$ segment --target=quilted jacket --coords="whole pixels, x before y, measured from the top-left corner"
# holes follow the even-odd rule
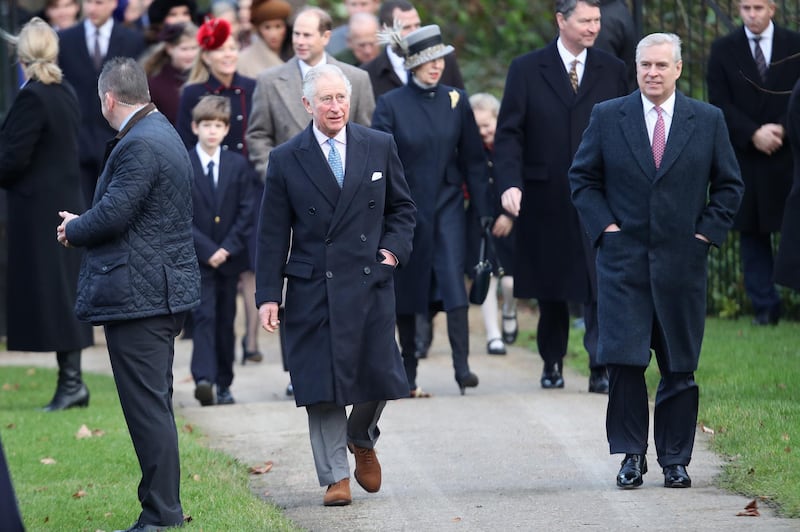
[[[78,318],[96,324],[183,312],[200,303],[200,276],[192,235],[192,169],[187,152],[179,136],[163,115],[155,111],[151,104],[137,112],[107,147],[107,160],[97,184],[91,209],[69,223],[65,233],[70,245],[86,247],[78,282],[78,294],[75,308]]]

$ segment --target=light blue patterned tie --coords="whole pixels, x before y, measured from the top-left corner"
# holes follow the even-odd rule
[[[330,149],[328,156],[328,162],[334,176],[335,177],[340,188],[343,186],[344,171],[341,156],[336,148],[334,139],[330,138],[327,142],[329,143]]]

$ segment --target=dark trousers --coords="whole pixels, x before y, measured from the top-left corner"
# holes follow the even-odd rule
[[[469,341],[468,307],[459,307],[446,312],[448,336],[451,350],[456,381],[467,377],[470,372],[468,363]],[[396,319],[400,347],[409,386],[411,391],[417,387],[416,380],[418,360],[416,356],[417,347],[416,340],[416,314],[397,314]],[[440,309],[432,306],[430,314],[432,318]]]
[[[540,314],[537,329],[537,346],[544,363],[549,366],[560,365],[567,351],[570,322],[568,302],[564,301],[537,300]],[[585,329],[584,338],[584,345],[589,355],[589,365],[591,369],[602,369],[603,365],[597,361],[598,326],[597,321],[597,303],[583,304]]]
[[[779,312],[780,299],[774,283],[773,276],[774,264],[770,233],[751,233],[741,232],[740,237],[740,246],[743,268],[745,290],[752,304],[755,314],[767,312],[775,313]]]
[[[184,313],[108,323],[104,327],[110,359],[121,405],[142,472],[138,495],[142,508],[139,523],[166,526],[183,524],[183,514],[180,499],[180,471],[178,441],[172,402],[173,382],[172,368],[174,355],[174,340],[183,327]]]
[[[661,337],[654,327],[655,351],[661,378],[656,394],[654,413],[654,438],[659,464],[663,467],[671,465],[688,465],[691,459],[695,435],[698,408],[699,390],[692,373],[672,373],[663,354]],[[609,379],[609,396],[607,409],[606,428],[611,454],[646,454],[649,428],[649,406],[645,375],[646,367],[608,364],[607,368]]]
[[[222,275],[215,270],[203,268],[201,279],[201,304],[192,311],[194,325],[191,370],[195,382],[204,379],[225,389],[232,384],[235,352],[235,340],[234,325],[236,306],[238,275]]]

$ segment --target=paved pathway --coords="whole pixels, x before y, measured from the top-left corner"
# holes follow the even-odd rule
[[[388,404],[381,421],[382,436],[377,448],[383,469],[383,485],[379,494],[367,494],[353,481],[353,505],[326,509],[321,503],[324,489],[318,487],[307,434],[306,413],[282,394],[288,380],[280,365],[277,337],[261,332],[261,346],[267,360],[259,365],[236,366],[233,390],[237,405],[200,408],[194,398],[189,369],[191,341],[178,341],[175,365],[175,400],[177,412],[208,436],[208,445],[222,450],[250,466],[273,460],[272,472],[252,478],[253,492],[284,509],[286,515],[307,530],[394,531],[599,530],[630,530],[765,531],[800,530],[800,520],[781,519],[763,505],[761,518],[735,517],[750,500],[715,488],[712,481],[720,471],[721,460],[707,450],[707,435],[699,434],[690,470],[694,486],[689,490],[666,489],[653,452],[648,456],[652,468],[640,490],[620,491],[613,485],[620,457],[608,455],[604,429],[605,397],[586,392],[587,379],[567,370],[565,390],[545,391],[540,388],[541,358],[523,348],[511,347],[506,357],[485,355],[485,338],[477,332],[471,336],[471,367],[481,378],[480,386],[461,397],[453,377],[442,314],[436,319],[436,338],[429,358],[420,362],[418,383],[435,396],[429,399],[403,400]],[[54,366],[54,355],[0,353],[0,364],[18,363]],[[86,353],[84,365],[88,370],[111,373],[103,343]],[[474,331],[482,331],[477,308],[470,311]],[[521,314],[522,327],[533,327],[533,317]]]

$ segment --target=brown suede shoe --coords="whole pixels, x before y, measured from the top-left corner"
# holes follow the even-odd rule
[[[352,500],[349,482],[349,478],[345,478],[331,485],[329,485],[323,500],[324,506],[343,506],[351,504]]]
[[[381,467],[376,455],[374,449],[362,448],[350,443],[348,446],[349,450],[354,454],[356,463],[354,474],[359,485],[366,491],[370,493],[378,492],[381,486]]]

